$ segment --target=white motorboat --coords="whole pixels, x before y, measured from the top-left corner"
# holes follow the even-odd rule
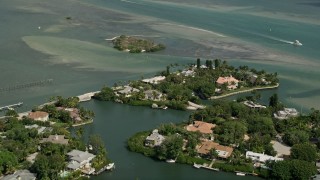
[[[246,174],[241,172],[237,172],[236,175],[239,176],[245,176]]]
[[[296,46],[302,46],[302,43],[297,40],[295,40],[292,44]]]
[[[202,165],[194,163],[193,166],[193,167],[198,168],[198,169],[202,167]]]
[[[115,168],[115,164],[113,163],[109,163],[106,168],[107,170],[111,170]]]
[[[175,160],[173,159],[167,159],[166,162],[169,163],[175,163]]]

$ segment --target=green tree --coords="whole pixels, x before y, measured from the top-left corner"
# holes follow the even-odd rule
[[[272,108],[277,108],[279,106],[279,102],[278,95],[277,94],[273,94],[269,99],[269,106],[274,107]]]
[[[166,138],[164,142],[160,145],[160,147],[156,149],[157,157],[160,159],[175,159],[182,151],[183,142],[183,138],[179,135],[175,134],[175,135],[170,136]]]
[[[10,109],[6,111],[5,116],[18,117],[18,113],[14,110],[12,109]]]
[[[200,69],[200,64],[201,66],[200,62],[200,58],[197,58],[197,69]]]
[[[18,164],[18,160],[14,153],[5,150],[1,150],[0,153],[0,174],[6,174],[14,172],[14,171]]]
[[[306,161],[311,162],[315,162],[317,158],[317,151],[315,146],[309,143],[305,143],[301,144],[295,144],[291,149],[291,155],[290,155],[292,159],[297,159]]]
[[[285,143],[291,146],[295,144],[304,143],[309,141],[309,135],[306,131],[302,130],[291,129],[289,130],[284,134],[283,138],[282,138]]]

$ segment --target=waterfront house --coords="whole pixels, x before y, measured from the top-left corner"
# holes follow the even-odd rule
[[[221,144],[211,141],[206,140],[202,141],[200,145],[197,145],[196,149],[198,153],[202,156],[209,156],[210,150],[214,148],[218,155],[218,157],[225,159],[231,156],[232,152],[233,152],[233,148],[232,147],[220,145]]]
[[[47,112],[39,111],[34,111],[36,112],[31,112],[28,114],[28,118],[38,121],[48,121],[49,117],[49,114]]]
[[[67,166],[67,168],[74,171],[79,170],[83,173],[89,175],[95,172],[95,170],[92,166],[91,168],[91,163],[92,159],[96,157],[95,155],[90,153],[74,149],[70,152],[66,154],[69,156],[69,162]]]
[[[153,147],[156,146],[160,146],[165,139],[165,137],[163,135],[159,134],[158,129],[155,129],[151,132],[153,133],[148,136],[147,137],[145,140],[145,146]]]
[[[81,122],[82,120],[80,116],[80,112],[78,108],[65,108],[65,111],[68,111],[70,115],[70,116],[73,120],[73,121],[77,123],[77,122]]]
[[[231,76],[226,76],[228,77],[219,77],[216,82],[218,86],[219,85],[220,86],[224,84],[228,84],[227,85],[228,90],[232,90],[237,88],[238,86],[238,82],[240,81],[235,78]]]
[[[19,171],[15,171],[13,174],[7,175],[3,177],[0,178],[3,180],[35,180],[36,178],[36,174],[32,173],[28,170],[17,170]]]
[[[242,103],[248,107],[252,108],[253,109],[257,109],[255,108],[260,109],[265,108],[267,107],[253,102],[251,101],[245,101]]]
[[[256,153],[251,151],[247,151],[246,154],[246,158],[249,159],[249,157],[252,161],[256,162],[265,163],[267,161],[281,161],[284,159],[282,158],[275,157],[268,155],[267,155],[263,153],[262,154],[260,153]]]
[[[148,91],[144,91],[145,97],[146,100],[159,101],[161,101],[163,97],[164,97],[162,93],[156,90],[146,90]]]
[[[40,140],[40,143],[50,142],[56,144],[62,144],[67,145],[68,143],[68,139],[66,139],[65,140],[64,135],[51,135],[47,138],[42,138],[44,139]]]
[[[165,80],[166,77],[164,76],[156,76],[156,77],[145,79],[144,79],[141,81],[147,83],[152,84],[158,84],[162,81]]]
[[[38,132],[38,134],[41,134],[45,132],[46,131],[52,131],[52,128],[50,127],[46,127],[40,126],[36,124],[32,124],[34,125],[25,125],[25,128],[28,129],[36,129]]]
[[[194,77],[195,73],[193,70],[187,69],[189,70],[184,70],[180,73],[183,75],[187,77],[190,76]]]
[[[77,108],[71,108],[57,107],[57,111],[58,110],[62,111],[61,110],[69,112],[69,114],[72,119],[75,123],[78,123],[82,121],[82,118],[80,116],[80,110]]]
[[[203,134],[212,134],[213,132],[213,130],[211,130],[217,126],[214,124],[201,121],[194,121],[193,123],[186,126],[185,127],[186,130],[189,131],[194,132],[198,131]]]
[[[293,117],[299,116],[297,115],[299,114],[298,111],[294,108],[284,108],[284,110],[281,110],[275,113],[274,112],[274,117],[281,120],[286,119]]]
[[[141,91],[137,89],[130,86],[124,86],[124,88],[116,92],[119,94],[121,94],[125,96],[126,97],[130,97],[132,93]]]

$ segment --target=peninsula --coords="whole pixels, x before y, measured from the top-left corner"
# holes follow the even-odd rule
[[[270,98],[269,106],[263,106],[248,100],[254,98],[239,98],[238,101],[216,100],[209,106],[202,110],[196,111],[188,117],[189,119],[179,124],[163,124],[150,131],[139,132],[128,139],[127,144],[130,151],[136,152],[155,159],[173,163],[189,164],[197,168],[204,168],[215,171],[221,171],[233,172],[237,175],[243,176],[248,175],[258,176],[269,179],[309,179],[319,171],[319,166],[315,165],[319,156],[319,137],[317,134],[320,123],[320,111],[312,109],[311,113],[304,115],[299,113],[293,108],[286,108],[278,101],[277,94],[273,94]]]
[[[118,37],[115,37],[112,41],[114,45],[114,49],[115,48],[121,51],[126,51],[132,53],[150,52],[154,52],[159,51],[165,49],[165,46],[162,44],[157,44],[150,40],[142,39],[140,39],[136,37],[130,36],[122,35]]]
[[[279,81],[277,77],[277,73],[267,73],[263,70],[259,71],[255,69],[251,69],[247,66],[233,67],[235,66],[228,65],[226,61],[222,61],[218,59],[214,60],[207,60],[202,65],[200,59],[197,59],[197,64],[190,65],[186,68],[180,70],[178,65],[167,66],[166,70],[159,73],[157,76],[149,78],[142,78],[141,80],[131,81],[127,83],[123,82],[115,83],[113,87],[103,87],[101,91],[93,96],[95,99],[106,101],[111,101],[133,105],[139,105],[153,107],[151,108],[164,109],[169,108],[181,110],[195,110],[205,108],[205,106],[201,105],[201,100],[216,99],[231,95],[250,91],[254,91],[273,88],[277,88],[279,85]]]

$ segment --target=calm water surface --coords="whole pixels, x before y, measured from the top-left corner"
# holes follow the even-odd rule
[[[24,106],[19,111],[28,110],[38,104],[45,102],[53,95],[72,96],[99,89],[104,85],[111,85],[116,82],[150,76],[164,69],[166,65],[173,63],[186,64],[194,62],[196,58],[208,59],[221,58],[234,65],[246,65],[271,72],[278,72],[281,85],[278,89],[262,91],[264,103],[275,92],[279,94],[282,102],[305,112],[312,107],[320,109],[319,63],[320,31],[320,7],[318,1],[286,0],[280,2],[246,0],[242,1],[202,0],[197,1],[183,0],[69,0],[41,1],[3,0],[0,4],[0,77],[1,75],[0,88],[12,87],[46,79],[54,79],[53,83],[45,85],[0,92],[0,106],[24,101]],[[171,122],[180,122],[187,119],[189,113],[177,111],[156,111],[142,107],[134,107],[104,102],[91,101],[83,105],[97,113],[93,124],[86,126],[87,133],[99,133],[105,141],[110,156],[117,165],[116,171],[94,178],[99,179],[198,179],[211,178],[224,179],[241,178],[232,174],[198,170],[189,166],[163,163],[146,158],[141,155],[129,152],[125,147],[126,139],[138,131],[151,129],[162,123]],[[113,50],[111,42],[104,40],[122,34],[143,36],[165,44],[168,49],[154,54],[127,54]],[[295,47],[287,43],[296,39],[300,40],[304,46]],[[72,17],[71,21],[65,18]]]

